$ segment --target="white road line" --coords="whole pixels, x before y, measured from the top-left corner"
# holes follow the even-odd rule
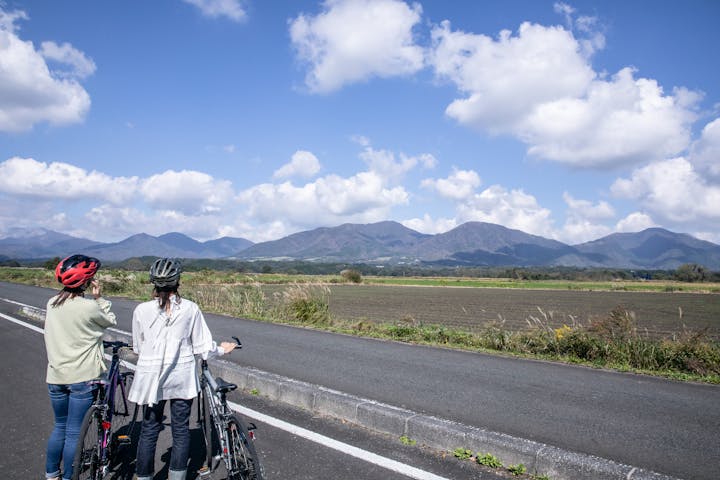
[[[43,329],[20,320],[1,313],[0,312],[0,317],[12,322],[30,329],[39,333],[44,334],[44,330]]]
[[[317,433],[264,414],[232,402],[228,401],[228,405],[234,410],[246,416],[320,444],[327,447],[402,474],[411,478],[419,480],[449,480],[444,477],[439,476],[376,454],[361,449]]]
[[[0,298],[0,300],[4,301],[5,302],[21,306],[37,308],[38,307],[33,307],[33,306],[18,302],[10,299]]]
[[[228,405],[235,411],[241,414],[324,446],[379,466],[417,480],[450,480],[448,479],[394,460],[376,454],[303,428],[229,401]],[[44,335],[43,329],[7,315],[0,313],[0,317],[12,322],[30,329]],[[134,371],[135,365],[123,361],[124,366]],[[4,299],[0,300],[24,306],[24,304]],[[130,334],[121,330],[112,329],[118,332]],[[106,354],[107,359],[111,357]]]

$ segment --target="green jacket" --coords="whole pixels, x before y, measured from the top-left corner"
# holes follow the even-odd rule
[[[93,299],[77,296],[66,300],[61,306],[52,307],[55,296],[48,301],[45,325],[45,340],[48,362],[46,381],[50,384],[71,384],[91,380],[99,377],[107,368],[103,357],[102,336],[106,328],[117,324],[115,314],[111,312],[111,302],[103,298]]]

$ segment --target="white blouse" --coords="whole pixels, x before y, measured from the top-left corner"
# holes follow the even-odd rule
[[[157,299],[140,304],[134,309],[132,326],[133,340],[133,350],[139,355],[134,378],[128,396],[130,401],[143,405],[153,405],[161,400],[174,399],[190,399],[196,397],[200,389],[200,385],[196,372],[196,362],[195,355],[201,355],[205,360],[210,356],[224,354],[223,349],[212,340],[211,333],[197,304],[174,295],[170,297],[171,309],[169,316],[165,311],[160,309]]]

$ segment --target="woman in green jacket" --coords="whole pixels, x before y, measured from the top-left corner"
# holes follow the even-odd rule
[[[73,458],[77,446],[82,420],[93,401],[97,384],[90,381],[98,378],[107,369],[103,357],[102,336],[106,328],[116,325],[116,320],[109,301],[102,298],[100,284],[92,278],[100,267],[100,260],[82,255],[72,255],[59,263],[56,269],[57,280],[63,285],[62,290],[48,301],[45,325],[45,340],[48,362],[46,379],[55,421],[53,430],[48,441],[46,459],[46,479],[71,479]],[[91,288],[93,300],[84,296],[86,288]],[[61,472],[61,460],[64,467]]]

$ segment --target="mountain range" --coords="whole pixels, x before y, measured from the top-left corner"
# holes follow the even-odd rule
[[[712,270],[720,270],[720,245],[698,239],[686,234],[672,232],[661,228],[651,228],[637,233],[617,233],[586,243],[571,245],[490,223],[468,222],[444,233],[432,235],[423,234],[392,221],[369,224],[345,224],[335,227],[323,227],[293,234],[280,239],[256,244],[246,239],[226,237],[201,243],[183,234],[174,232],[156,237],[140,233],[117,243],[100,243],[47,230],[16,230],[0,240],[0,258],[21,260],[50,258],[79,252],[108,261],[117,261],[140,256],[166,256],[182,258],[222,258],[253,261],[266,260],[295,260],[352,263],[387,264],[405,263],[450,266],[563,266],[638,269],[674,269],[685,263],[696,263]]]
[[[75,237],[44,229],[27,230],[23,229],[15,229],[7,237],[0,239],[0,257],[22,260],[61,257],[76,253],[82,253],[89,256],[93,256],[105,261],[121,261],[131,257],[150,256],[186,258],[222,258],[231,256],[254,243],[242,238],[225,237],[204,242],[197,241],[183,234],[174,232],[155,237],[144,233],[133,235],[119,242],[113,243],[103,243]]]

